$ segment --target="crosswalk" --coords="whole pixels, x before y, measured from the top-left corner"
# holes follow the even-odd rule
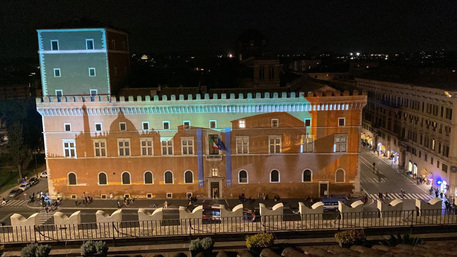
[[[9,200],[5,203],[7,204],[3,204],[0,206],[11,207],[17,207],[26,206],[28,202],[27,200]]]
[[[406,193],[403,195],[402,195],[399,193],[387,193],[387,199],[386,197],[386,193],[383,193],[383,198],[384,200],[405,199],[420,199],[426,201],[428,201],[436,196],[425,193]],[[369,194],[369,197],[375,200],[377,200],[379,199],[379,195],[377,194]]]
[[[55,212],[55,211],[50,212],[52,211],[46,213],[46,211],[45,210],[41,210],[38,216],[39,222],[40,224],[44,224],[45,223],[52,217]]]
[[[388,179],[383,177],[384,178],[377,179],[379,178],[363,178],[361,179],[361,183],[385,183],[389,180]]]

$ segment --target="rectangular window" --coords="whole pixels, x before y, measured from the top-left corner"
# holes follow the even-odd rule
[[[59,50],[59,41],[57,40],[51,40],[51,50],[56,51],[54,50]]]
[[[173,155],[173,141],[171,140],[163,140],[161,141],[162,149],[162,155]]]
[[[310,127],[311,125],[311,119],[305,119],[304,122],[305,127]]]
[[[190,121],[184,121],[183,124],[183,128],[187,130],[188,129],[190,129]]]
[[[93,50],[94,48],[94,40],[92,39],[86,39],[86,49],[89,50]]]
[[[271,119],[271,127],[274,128],[278,128],[279,126],[279,120],[277,119]]]
[[[149,131],[149,122],[145,121],[143,121],[142,124],[142,130],[145,131]]]
[[[102,131],[102,123],[95,123],[95,131]]]
[[[119,156],[130,156],[130,139],[118,139],[118,152]]]
[[[304,153],[312,153],[314,149],[314,142],[312,137],[308,135],[302,135],[301,138],[301,152]]]
[[[216,120],[210,120],[209,122],[209,126],[211,129],[215,129],[217,127],[217,123]]]
[[[88,69],[89,73],[89,77],[95,77],[96,75],[96,69],[93,67],[91,67]]]
[[[440,168],[440,161],[437,161],[437,168]]]
[[[64,128],[66,132],[71,131],[71,123],[64,123]]]
[[[338,126],[340,127],[345,126],[345,118],[344,117],[342,118],[338,118]]]
[[[94,153],[96,157],[106,157],[106,140],[94,140],[94,149],[95,153]]]
[[[185,155],[192,155],[194,154],[193,149],[194,142],[193,138],[183,138],[181,139],[182,147],[182,154]]]
[[[428,156],[425,152],[424,156],[424,160],[427,161],[428,157]]]
[[[243,119],[241,120],[239,120],[239,128],[245,128],[246,126],[245,120]]]
[[[280,153],[281,151],[281,136],[269,136],[269,153]]]
[[[61,99],[63,95],[63,91],[61,90],[55,90],[55,92],[58,102],[61,102]]]
[[[236,153],[239,154],[248,154],[249,152],[249,137],[247,136],[237,136],[236,139]]]
[[[442,171],[447,173],[448,169],[448,166],[446,164],[442,164]]]
[[[126,129],[126,122],[119,122],[119,130],[122,131],[126,131],[127,127]]]
[[[151,138],[144,138],[140,140],[141,148],[141,152],[142,156],[152,156],[153,154],[153,139]]]
[[[67,157],[72,158],[76,157],[76,153],[75,140],[73,139],[65,139],[67,140],[63,140],[63,144],[64,156]]]
[[[54,68],[53,71],[54,77],[61,77],[61,69],[59,68]]]
[[[431,157],[431,162],[432,166],[434,163],[434,159],[435,158]]]
[[[168,121],[163,121],[163,129],[165,130],[169,130],[170,128],[170,122]]]
[[[260,80],[264,80],[265,78],[265,72],[264,68],[260,68],[259,71],[259,78]]]
[[[346,152],[347,150],[347,135],[343,134],[345,135],[339,134],[335,134],[334,137],[334,152]]]

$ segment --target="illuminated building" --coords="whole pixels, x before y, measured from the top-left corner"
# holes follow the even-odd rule
[[[432,77],[424,73],[420,76],[414,76],[417,80],[408,84],[387,81],[368,79],[357,79],[357,88],[368,92],[368,103],[364,110],[363,119],[362,139],[382,155],[391,158],[394,167],[402,167],[414,177],[422,177],[430,186],[439,190],[448,196],[457,196],[456,184],[457,162],[456,142],[457,130],[455,121],[457,120],[455,108],[457,91],[446,91],[446,85],[454,86],[456,76],[437,71],[437,76]],[[419,84],[429,81],[428,86]],[[443,83],[450,80],[450,84]]]
[[[49,94],[37,100],[37,109],[43,117],[43,123],[50,196],[80,197],[85,193],[95,197],[106,198],[126,195],[143,198],[185,198],[189,196],[235,198],[244,193],[246,197],[257,197],[263,194],[293,197],[344,195],[359,191],[358,159],[362,109],[366,103],[366,95],[325,89],[307,93],[289,92],[240,93],[233,89],[230,93],[207,94],[147,95],[134,96],[92,95],[83,88],[72,95],[54,96]]]

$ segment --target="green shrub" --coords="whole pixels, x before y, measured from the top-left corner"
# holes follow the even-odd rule
[[[21,249],[21,257],[48,257],[51,250],[51,246],[47,245],[34,244],[30,244]]]
[[[269,233],[260,233],[262,234],[258,234],[247,236],[246,237],[246,245],[249,249],[254,248],[265,248],[270,247],[273,245],[274,239],[273,234]]]
[[[189,250],[192,251],[197,251],[201,250],[201,248],[200,239],[198,238],[194,240],[191,240],[189,247]]]
[[[201,248],[204,250],[208,250],[213,248],[214,244],[214,243],[211,237],[206,237],[201,240],[200,241]]]
[[[211,237],[206,237],[202,239],[198,238],[194,240],[191,240],[189,247],[189,250],[192,251],[204,251],[213,249],[214,243]]]
[[[411,237],[410,234],[404,234],[403,236],[399,234],[397,236],[393,235],[391,235],[389,239],[384,241],[380,243],[387,246],[395,246],[399,244],[410,245],[414,246],[418,245],[423,244],[423,240],[420,238],[415,237]]]
[[[350,229],[352,230],[347,230],[336,233],[335,236],[336,241],[341,244],[359,244],[365,241],[366,237],[363,230],[357,229]]]
[[[103,256],[107,255],[108,249],[108,247],[104,241],[94,241],[90,240],[85,242],[84,242],[81,247],[81,254],[85,256]]]

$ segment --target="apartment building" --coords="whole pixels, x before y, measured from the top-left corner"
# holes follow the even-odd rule
[[[424,178],[431,187],[437,188],[445,194],[454,197],[457,192],[456,187],[457,158],[456,146],[457,133],[456,122],[456,115],[457,91],[450,91],[439,87],[435,88],[410,84],[364,79],[357,79],[357,88],[367,91],[368,101],[363,114],[362,140],[374,148],[379,154],[391,157],[393,164],[403,168],[410,172],[411,176]]]

